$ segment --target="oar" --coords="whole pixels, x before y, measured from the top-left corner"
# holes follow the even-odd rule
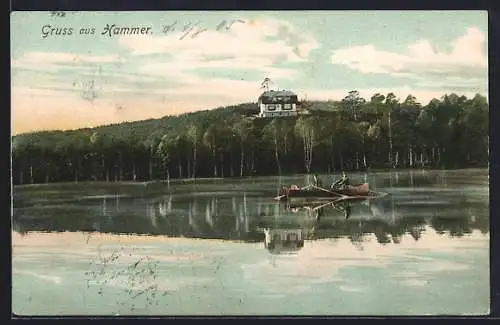
[[[313,208],[314,212],[315,211],[329,205],[331,205],[338,201],[338,198],[337,200],[333,200],[319,206]]]
[[[328,190],[324,188],[313,185],[311,186],[315,188],[316,188],[325,192],[336,195],[341,197],[345,196],[341,194],[333,191]]]
[[[275,200],[280,200],[288,195],[285,195],[287,194],[283,195],[280,195],[273,198]]]

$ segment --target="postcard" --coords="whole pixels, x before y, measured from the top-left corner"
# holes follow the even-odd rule
[[[12,226],[12,312],[14,316],[52,316],[299,315],[389,316],[394,315],[482,315],[490,313],[489,196],[488,16],[486,11],[238,11],[24,12],[11,13],[11,174],[13,193]]]

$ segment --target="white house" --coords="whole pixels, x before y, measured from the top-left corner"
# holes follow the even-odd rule
[[[298,102],[299,104],[298,98],[296,94],[290,91],[282,90],[278,91],[270,90],[261,94],[258,100],[258,104],[260,109],[259,117],[271,117],[290,116],[294,116],[298,114],[297,107]]]

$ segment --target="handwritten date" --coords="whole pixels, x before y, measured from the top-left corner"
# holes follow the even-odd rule
[[[184,24],[182,28],[179,28],[180,34],[179,39],[181,40],[187,37],[194,38],[208,29],[203,27],[199,26],[199,22],[193,23],[189,22]],[[244,23],[246,21],[239,19],[229,22],[224,20],[219,23],[216,27],[216,31],[229,31],[235,23]],[[163,34],[171,33],[176,31],[178,26],[178,22],[174,21],[173,23],[168,25],[164,25],[162,30]]]

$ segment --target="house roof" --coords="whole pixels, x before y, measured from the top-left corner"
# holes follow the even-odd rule
[[[271,90],[267,91],[266,91],[261,94],[261,97],[265,96],[266,97],[271,97],[288,96],[296,96],[296,94],[290,91],[286,90],[279,90],[277,91]]]
[[[298,99],[296,94],[290,91],[286,90],[279,90],[277,91],[271,90],[263,92],[260,96],[258,100],[262,100],[263,103],[286,102],[292,102],[297,103]]]

